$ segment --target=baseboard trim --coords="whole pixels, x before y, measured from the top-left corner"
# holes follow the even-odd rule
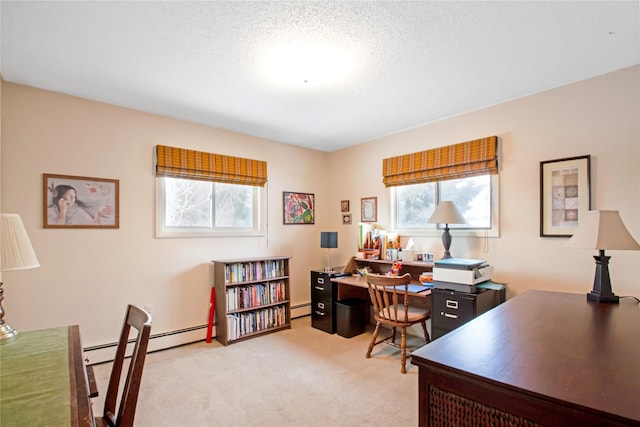
[[[148,349],[148,353],[165,350],[206,340],[207,324],[190,327],[151,335]],[[84,354],[88,365],[94,365],[113,361],[115,350],[117,346],[117,342],[113,342],[84,348]],[[300,318],[311,315],[311,303],[304,303],[291,307],[291,315],[292,319]],[[213,335],[215,338],[216,332],[214,322]],[[129,347],[133,347],[132,341]]]

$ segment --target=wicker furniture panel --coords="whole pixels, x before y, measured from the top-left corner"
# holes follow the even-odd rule
[[[501,411],[497,409],[466,398],[434,386],[429,387],[430,415],[429,425],[435,427],[543,427],[542,425],[518,416]]]

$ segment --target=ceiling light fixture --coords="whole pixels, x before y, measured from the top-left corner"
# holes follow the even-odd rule
[[[267,50],[264,60],[264,70],[270,80],[287,85],[295,84],[314,85],[325,85],[347,79],[353,68],[353,64],[350,55],[344,50],[324,44],[297,42],[280,45]]]

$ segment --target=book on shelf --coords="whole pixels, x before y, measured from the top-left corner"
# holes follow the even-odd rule
[[[227,311],[256,307],[280,302],[286,300],[286,285],[283,280],[274,282],[260,283],[247,286],[237,286],[226,288],[226,305]]]
[[[226,316],[227,320],[227,339],[231,341],[238,339],[246,335],[285,325],[287,323],[285,307],[281,306],[276,306],[260,310],[248,312],[229,314]]]
[[[276,260],[255,261],[247,262],[239,262],[225,265],[225,283],[233,283],[255,281],[270,279],[284,276],[284,262],[278,259]]]

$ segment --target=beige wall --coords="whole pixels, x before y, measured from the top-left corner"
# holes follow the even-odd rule
[[[154,334],[205,325],[210,289],[210,259],[270,255],[292,255],[292,297],[294,305],[309,303],[309,270],[324,266],[327,251],[319,249],[319,231],[338,230],[340,247],[332,252],[333,265],[344,264],[356,250],[360,197],[378,196],[378,226],[389,228],[389,191],[380,183],[382,158],[492,135],[501,137],[500,201],[501,237],[487,240],[454,236],[452,250],[455,256],[486,258],[495,268],[495,279],[509,283],[509,297],[532,287],[582,293],[590,291],[594,272],[593,251],[563,248],[566,238],[539,238],[539,161],[588,154],[592,155],[592,208],[620,210],[629,230],[640,241],[640,66],[434,123],[334,153],[324,153],[203,126],[4,82],[2,89],[1,200],[3,211],[21,214],[42,264],[38,269],[4,274],[7,322],[21,330],[79,323],[87,346],[115,341],[127,302],[153,306]],[[159,143],[268,161],[269,229],[266,238],[154,239],[154,198],[153,147]],[[42,173],[120,179],[120,230],[59,230],[42,228]],[[613,289],[619,295],[640,295],[640,252],[614,251],[611,266]],[[282,226],[282,191],[315,192],[317,204],[316,225]],[[415,238],[418,248],[442,254],[439,237]],[[353,225],[341,225],[340,200],[350,199]],[[175,339],[184,341],[204,338],[204,329]]]
[[[360,197],[377,195],[380,208],[378,214],[380,228],[388,228],[390,223],[389,192],[381,182],[381,164],[383,158],[493,135],[499,136],[501,147],[500,180],[500,201],[501,237],[488,239],[459,237],[454,230],[451,251],[455,256],[487,259],[495,268],[495,279],[509,284],[509,297],[528,289],[535,288],[581,293],[591,290],[595,267],[593,257],[597,251],[564,248],[567,238],[539,238],[539,161],[591,154],[592,209],[618,209],[631,234],[640,242],[640,67],[636,66],[624,70],[448,119],[357,146],[331,155],[332,180],[330,184],[331,207],[338,206],[339,199],[350,199],[352,204],[359,204]],[[611,251],[611,279],[615,294],[640,296],[640,251]],[[443,252],[440,238],[414,238],[417,247],[436,254],[436,260]],[[336,256],[347,257],[353,247],[342,246]],[[350,237],[341,241],[356,241],[356,227],[348,227]]]
[[[3,82],[2,204],[5,212],[17,212],[22,216],[41,264],[41,268],[4,274],[6,293],[5,307],[9,325],[22,330],[74,323],[80,324],[86,346],[115,341],[120,327],[126,304],[153,305],[154,334],[203,325],[207,320],[210,286],[210,260],[275,255],[292,255],[292,305],[309,303],[309,269],[322,267],[325,253],[319,247],[320,231],[327,222],[326,208],[328,197],[326,153],[310,150],[50,92]],[[222,238],[154,239],[154,146],[161,144],[264,160],[268,161],[268,237]],[[120,229],[44,229],[42,225],[42,173],[120,179]],[[314,192],[319,204],[315,225],[282,225],[282,191]],[[201,339],[206,335],[202,329],[193,335]]]

